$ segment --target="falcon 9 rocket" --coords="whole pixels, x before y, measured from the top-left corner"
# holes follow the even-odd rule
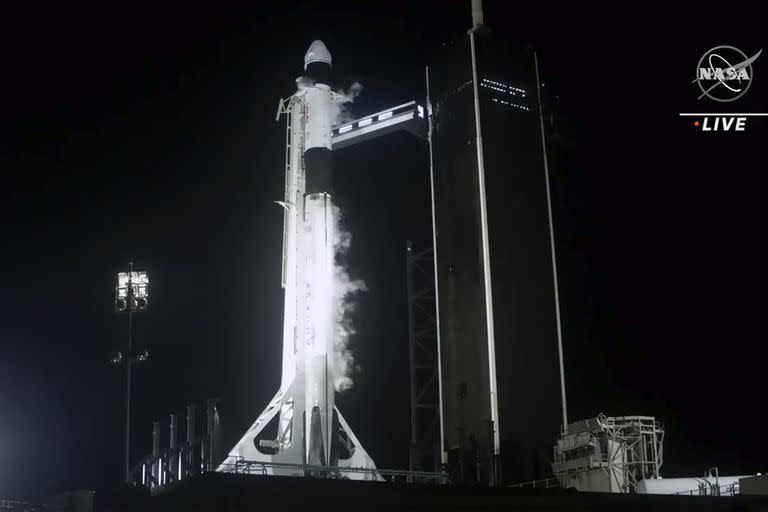
[[[294,465],[361,468],[375,471],[375,465],[358,441],[334,404],[336,374],[333,359],[337,317],[335,308],[334,271],[334,251],[335,229],[332,182],[332,129],[343,97],[331,90],[332,57],[322,41],[314,41],[305,55],[303,75],[297,79],[297,92],[279,104],[278,115],[287,115],[285,199],[277,202],[284,208],[283,262],[282,283],[285,293],[282,375],[280,387],[273,399],[219,467],[217,471],[235,471],[244,464],[261,463],[260,472],[283,475],[303,474],[304,469]],[[374,471],[349,472],[349,479],[381,479]]]

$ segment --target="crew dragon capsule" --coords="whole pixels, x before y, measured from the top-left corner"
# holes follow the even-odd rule
[[[306,469],[290,465],[312,465],[315,472],[319,466],[363,468],[371,471],[349,472],[348,477],[355,479],[380,479],[373,461],[363,448],[334,404],[335,380],[333,360],[336,325],[334,278],[334,228],[332,177],[332,144],[334,124],[342,97],[331,90],[332,58],[324,43],[318,40],[312,43],[304,58],[304,73],[297,80],[297,93],[279,103],[278,116],[285,114],[288,120],[287,137],[285,198],[278,202],[284,209],[283,265],[282,280],[285,296],[281,385],[274,397],[217,470],[225,472],[254,470],[263,473],[278,475],[299,475]]]

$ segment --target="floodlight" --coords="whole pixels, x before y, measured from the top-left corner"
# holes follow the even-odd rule
[[[128,310],[131,312],[141,312],[146,310],[148,306],[149,286],[149,278],[146,271],[118,272],[115,299],[115,307],[116,311],[121,312]]]
[[[135,299],[134,309],[138,311],[143,311],[147,308],[148,304],[146,297],[139,297]]]

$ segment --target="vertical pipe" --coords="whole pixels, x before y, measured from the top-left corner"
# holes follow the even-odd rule
[[[494,424],[494,454],[498,456],[500,449],[498,404],[497,389],[494,328],[489,240],[486,197],[484,162],[484,155],[482,141],[480,110],[475,42],[475,29],[469,31],[471,51],[472,69],[476,131],[476,143],[480,208],[482,240],[483,272],[484,278],[488,354],[491,420]]]
[[[651,440],[652,444],[653,470],[652,474],[653,478],[658,478],[658,464],[659,460],[658,455],[657,434],[655,418],[652,423],[652,436]]]
[[[545,175],[546,192],[548,216],[551,255],[554,286],[554,293],[558,347],[558,351],[563,424],[563,432],[567,434],[568,419],[564,370],[563,347],[558,279],[553,221],[552,206],[550,188],[550,182],[543,117],[543,111],[541,97],[541,82],[540,82],[538,61],[536,52],[534,50],[534,59],[536,75],[538,101]]]
[[[417,453],[418,449],[417,440],[417,427],[416,380],[417,376],[415,359],[415,355],[416,333],[415,335],[414,294],[413,271],[414,260],[412,248],[412,242],[407,240],[406,257],[407,293],[408,321],[408,334],[410,369],[410,394],[411,416],[411,438],[409,458],[409,467],[412,472],[419,466],[417,459]]]
[[[457,434],[459,447],[458,452],[458,482],[462,484],[466,482],[465,477],[465,453],[464,430],[460,426],[457,430]]]
[[[214,462],[213,457],[213,445],[214,415],[215,401],[210,398],[207,402],[206,425],[205,452],[204,467],[205,471],[212,471]]]
[[[296,375],[297,335],[301,328],[297,322],[299,310],[297,292],[298,273],[297,264],[297,247],[298,239],[297,224],[303,219],[303,177],[298,176],[301,172],[303,151],[302,144],[302,129],[303,103],[295,96],[288,101],[286,137],[286,187],[283,207],[285,227],[283,237],[284,252],[283,257],[284,274],[283,285],[284,291],[283,334],[283,346],[281,388],[286,390]]]
[[[169,431],[170,437],[169,442],[169,446],[172,452],[169,459],[168,461],[168,465],[171,469],[175,467],[175,462],[182,460],[178,454],[173,453],[177,447],[178,443],[178,415],[174,413],[170,415],[170,427]],[[181,475],[176,475],[177,480],[181,478]]]
[[[132,353],[132,322],[133,300],[132,275],[133,269],[133,262],[129,261],[129,268],[127,292],[128,312],[128,326],[127,349],[125,360],[125,404],[124,433],[125,437],[124,442],[124,483],[130,483],[130,424],[131,402],[131,370],[133,354]]]
[[[151,475],[156,479],[159,474],[161,464],[158,458],[160,451],[160,421],[153,421],[152,440],[152,456]],[[146,485],[145,465],[144,464],[143,469],[142,483]]]
[[[432,118],[432,109],[429,80],[429,67],[425,67],[426,87],[426,94],[428,130],[428,144],[429,150],[430,172],[431,205],[432,225],[434,279],[435,301],[436,331],[437,357],[438,381],[438,408],[439,426],[440,430],[439,435],[439,444],[440,464],[443,465],[447,464],[447,455],[444,448],[443,396],[442,381],[441,344],[441,328],[440,324],[441,320],[439,303],[437,234],[436,213],[436,203],[434,169],[432,135],[433,131]]]
[[[155,458],[159,455],[160,449],[160,421],[153,421],[152,442],[152,454]]]
[[[170,448],[173,449],[177,447],[178,439],[178,414],[174,413],[170,415],[170,427],[169,432],[170,436],[169,438],[170,444]]]
[[[186,442],[187,440],[188,458],[187,462],[188,466],[188,471],[193,475],[197,473],[195,461],[196,457],[196,452],[194,443],[195,439],[195,405],[188,405],[187,410],[186,427],[187,431]]]

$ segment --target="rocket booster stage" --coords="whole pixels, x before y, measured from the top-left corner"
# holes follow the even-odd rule
[[[374,463],[362,447],[334,405],[334,384],[336,377],[333,362],[337,317],[334,284],[334,255],[335,225],[332,192],[332,132],[340,98],[330,87],[332,58],[322,41],[314,41],[305,55],[304,75],[297,79],[298,91],[285,101],[281,100],[278,115],[287,114],[286,184],[285,199],[279,202],[284,208],[283,271],[282,285],[285,291],[282,376],[280,388],[268,406],[217,470],[231,472],[239,461],[350,467],[375,469]],[[299,474],[297,468],[273,466],[266,468],[269,474]],[[368,479],[381,478],[373,472],[350,473],[350,478]]]
[[[329,362],[333,361],[335,316],[333,287],[334,243],[333,223],[331,141],[334,110],[333,95],[329,84],[331,73],[331,56],[322,41],[314,41],[305,56],[305,78],[308,83],[299,86],[304,90],[304,150],[303,154],[305,183],[303,218],[303,231],[299,237],[303,244],[298,251],[299,259],[298,266],[304,269],[304,294],[299,287],[300,316],[306,376],[306,392],[304,432],[309,433],[305,456],[306,464],[325,465],[331,461],[331,439],[334,397],[334,378],[329,373]]]

